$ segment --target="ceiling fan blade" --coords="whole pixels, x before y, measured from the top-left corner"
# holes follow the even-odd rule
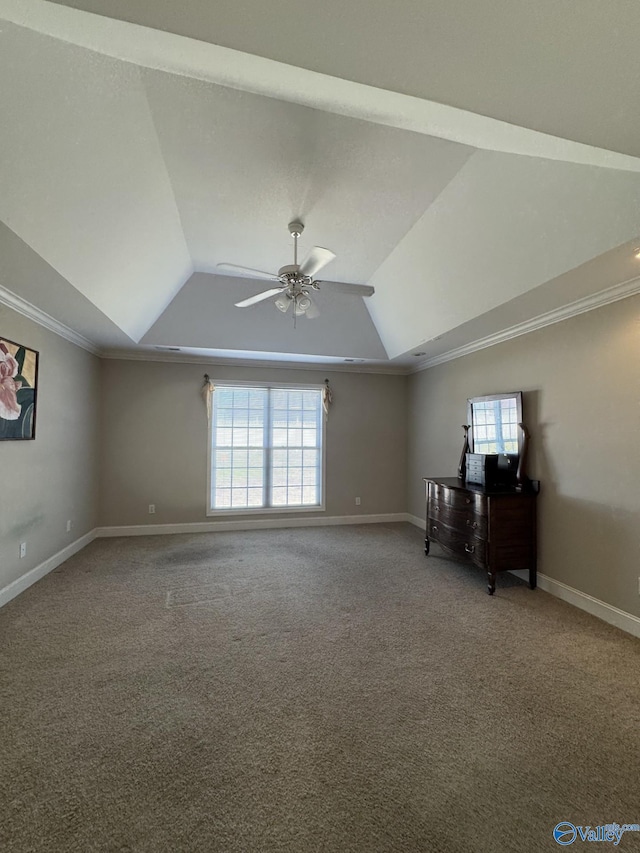
[[[243,308],[251,306],[278,294],[282,291],[280,287],[278,288],[273,288],[241,301],[239,303],[235,303],[235,307]]]
[[[306,310],[304,316],[308,319],[314,319],[321,315],[316,303],[309,297],[310,302],[310,306]]]
[[[364,297],[368,297],[373,295],[375,291],[374,287],[369,285],[363,285],[340,282],[324,281],[319,282],[323,290],[347,294]]]
[[[226,274],[234,276],[248,277],[273,281],[279,281],[279,278],[275,275],[271,273],[241,266],[223,263],[216,266],[216,271],[218,271],[222,274]]]
[[[303,262],[300,266],[300,272],[304,275],[313,278],[319,271],[336,257],[335,253],[327,249],[320,247],[313,247],[310,251]]]

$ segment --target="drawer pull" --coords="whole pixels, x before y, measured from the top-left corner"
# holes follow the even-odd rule
[[[479,527],[479,523],[477,521],[471,522],[471,521],[467,519],[466,524],[472,528],[472,529],[476,529]]]
[[[469,544],[465,543],[464,548],[465,552],[470,553],[470,554],[475,552],[475,545],[471,545],[471,547]]]
[[[436,525],[433,525],[431,528],[432,532],[438,533],[438,529]]]
[[[434,505],[433,509],[435,512],[439,512],[440,511],[440,507],[436,505]]]
[[[468,498],[465,498],[465,503],[467,504],[471,504],[472,500],[470,497],[466,497]]]

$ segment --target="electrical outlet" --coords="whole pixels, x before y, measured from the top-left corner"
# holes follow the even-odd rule
[[[360,506],[361,504],[361,499],[360,497],[356,497],[355,500],[355,504],[356,506]]]
[[[24,543],[20,543],[20,549],[19,554],[20,558],[24,558],[26,555],[26,549],[27,547],[26,542],[22,542]]]
[[[66,531],[69,532],[71,531],[72,527],[72,520],[68,519],[66,525]]]
[[[155,514],[156,510],[155,504],[149,504],[149,514]]]

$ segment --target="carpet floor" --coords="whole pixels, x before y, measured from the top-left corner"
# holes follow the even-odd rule
[[[0,851],[31,851],[213,851],[223,853],[434,851],[469,853],[558,850],[552,830],[561,821],[591,826],[640,822],[640,641],[510,576],[500,576],[495,597],[486,596],[484,574],[433,552],[425,559],[420,531],[408,523],[97,540],[0,611]],[[640,850],[640,832],[626,832],[618,850]]]

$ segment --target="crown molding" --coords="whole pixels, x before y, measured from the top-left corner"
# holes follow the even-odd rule
[[[105,350],[100,353],[101,358],[111,360],[118,360],[175,363],[220,365],[225,366],[314,371],[323,372],[337,372],[382,374],[395,375],[404,375],[408,373],[406,366],[388,367],[379,365],[333,363],[301,362],[266,360],[239,358],[226,358],[211,356],[142,350],[136,351]]]
[[[554,324],[640,293],[640,276],[629,280],[564,306],[502,331],[438,355],[424,359],[406,373],[414,374],[447,362],[454,360]]]
[[[27,301],[0,285],[0,303],[6,306],[75,345],[80,347],[94,355],[101,355],[100,350],[94,343],[79,333],[57,320]]]
[[[438,355],[424,359],[411,368],[406,365],[388,366],[380,365],[281,361],[238,358],[224,358],[212,356],[142,350],[101,350],[96,344],[27,301],[0,285],[0,302],[20,314],[77,346],[103,359],[138,361],[220,365],[224,366],[298,370],[323,372],[327,371],[389,375],[411,375],[507,341],[640,293],[640,280],[639,276],[509,328]]]

